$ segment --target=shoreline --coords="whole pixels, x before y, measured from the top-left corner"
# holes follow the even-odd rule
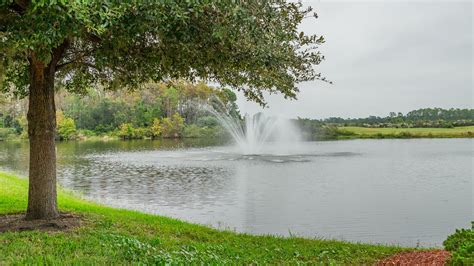
[[[353,139],[416,139],[459,138],[474,138],[474,126],[468,126],[448,128],[415,128],[375,127],[347,126],[334,126],[326,125],[320,128],[319,133],[301,131],[302,137],[308,141],[342,140]],[[198,136],[184,136],[177,138],[164,138],[166,137],[154,138],[147,137],[126,139],[112,134],[97,135],[89,136],[80,134],[76,137],[69,140],[56,140],[59,141],[117,141],[119,140],[124,141],[139,140],[170,141],[203,140],[215,140],[216,138],[204,135]],[[0,138],[0,142],[17,141],[22,141],[29,140],[18,135],[13,137]],[[221,141],[228,139],[225,135],[217,138]]]
[[[7,264],[43,262],[54,263],[85,263],[89,262],[118,263],[140,262],[145,263],[222,263],[238,262],[244,264],[259,263],[326,263],[345,264],[349,263],[362,264],[373,263],[404,251],[421,250],[394,246],[346,242],[344,241],[313,239],[297,237],[264,236],[224,231],[171,218],[104,206],[80,198],[72,193],[59,188],[59,206],[61,211],[80,216],[83,220],[82,226],[69,232],[48,233],[35,231],[0,234],[0,241],[9,245],[0,245],[0,253],[4,254],[0,261]],[[10,174],[0,172],[0,215],[22,213],[26,207],[27,180]],[[46,259],[42,254],[50,254]]]

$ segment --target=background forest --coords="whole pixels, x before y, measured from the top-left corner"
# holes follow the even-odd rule
[[[218,125],[218,121],[206,110],[205,106],[219,105],[215,109],[220,110],[225,109],[228,114],[240,120],[240,116],[236,102],[236,95],[228,89],[222,89],[211,87],[203,83],[191,84],[186,82],[178,81],[171,83],[152,83],[145,85],[145,89],[137,91],[106,91],[98,89],[90,89],[86,95],[71,94],[65,91],[58,92],[56,97],[57,109],[57,129],[58,139],[64,140],[89,138],[99,136],[119,137],[125,139],[160,138],[205,137],[215,137],[223,133]],[[27,101],[10,99],[3,99],[3,103],[0,107],[0,138],[11,138],[17,136],[26,138],[26,119]]]
[[[57,109],[57,139],[62,140],[82,139],[98,137],[116,137],[124,139],[187,138],[225,138],[227,134],[213,115],[208,111],[207,105],[221,112],[226,112],[236,119],[243,119],[236,103],[237,97],[231,90],[209,86],[203,82],[194,84],[184,81],[176,81],[167,83],[150,83],[145,85],[145,89],[137,91],[107,91],[91,88],[84,95],[72,94],[64,90],[58,92],[56,97]],[[449,128],[470,126],[474,125],[474,109],[462,109],[422,108],[405,114],[392,112],[387,117],[373,116],[362,118],[347,118],[333,117],[322,119],[299,118],[294,120],[301,129],[305,138],[312,140],[347,138],[355,136],[354,132],[346,129],[352,127],[375,128]],[[27,101],[12,96],[0,98],[0,139],[27,138],[26,121]],[[414,137],[408,133],[395,135],[391,137]]]

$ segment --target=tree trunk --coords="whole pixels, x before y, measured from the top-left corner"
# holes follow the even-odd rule
[[[57,205],[56,176],[56,153],[55,144],[56,114],[54,98],[54,88],[55,64],[51,63],[47,65],[33,55],[30,57],[30,79],[28,121],[28,132],[30,143],[29,185],[28,200],[28,205],[26,219],[30,220],[39,219],[53,219],[59,216]]]

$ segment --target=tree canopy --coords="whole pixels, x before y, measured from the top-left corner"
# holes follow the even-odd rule
[[[323,78],[313,69],[323,58],[317,49],[324,40],[321,36],[303,34],[297,28],[304,18],[310,15],[311,8],[303,8],[303,4],[278,0],[263,1],[163,0],[156,1],[146,0],[0,0],[0,87],[2,91],[30,97],[27,117],[30,148],[29,190],[27,219],[55,218],[59,216],[57,205],[55,150],[56,122],[55,85],[64,86],[68,91],[81,92],[98,85],[110,89],[122,88],[137,89],[144,83],[152,81],[163,81],[180,78],[193,81],[199,79],[217,82],[226,87],[243,91],[247,98],[264,105],[263,92],[282,93],[285,97],[296,98],[296,82]],[[175,118],[176,125],[183,124]]]
[[[312,8],[303,8],[302,4],[276,0],[270,1],[229,1],[195,0],[178,1],[112,0],[107,1],[85,0],[68,1],[64,0],[40,0],[28,1],[0,0],[0,55],[2,62],[0,73],[1,89],[23,95],[28,95],[29,79],[29,65],[33,59],[49,64],[55,63],[56,81],[71,91],[79,92],[98,84],[111,89],[122,88],[137,89],[145,82],[166,80],[178,78],[211,80],[234,89],[242,90],[249,99],[265,104],[262,92],[281,93],[286,97],[295,98],[297,90],[295,83],[315,79],[325,79],[313,69],[323,58],[316,48],[324,41],[323,37],[299,32],[298,26],[305,17],[311,16]]]

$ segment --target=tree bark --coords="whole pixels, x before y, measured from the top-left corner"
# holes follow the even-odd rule
[[[30,79],[28,121],[28,132],[30,143],[29,185],[28,200],[28,205],[26,219],[30,220],[39,219],[53,219],[59,216],[57,205],[56,176],[56,150],[55,146],[56,112],[54,98],[54,88],[55,64],[51,61],[47,66],[33,54],[30,58]]]

